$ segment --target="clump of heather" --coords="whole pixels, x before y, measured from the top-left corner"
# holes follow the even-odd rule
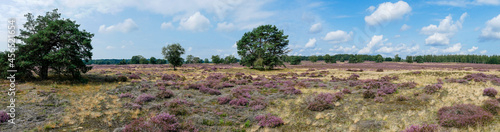
[[[172,80],[173,81],[181,79],[182,78],[178,75],[176,74],[166,74],[162,75],[162,80],[168,81]]]
[[[123,93],[119,95],[119,98],[135,98],[133,97],[135,96],[130,93]]]
[[[438,81],[437,84],[442,84],[440,85],[444,84],[442,80],[443,79],[438,78],[437,81]]]
[[[222,104],[226,104],[230,102],[231,100],[231,98],[229,97],[218,97],[217,99],[218,103],[222,105]]]
[[[228,103],[231,105],[236,106],[245,106],[249,104],[249,101],[247,99],[243,98],[237,98],[232,100]]]
[[[363,83],[362,81],[349,81],[348,83],[350,87],[354,87],[360,85],[364,84]]]
[[[365,90],[363,93],[363,97],[366,98],[375,98],[375,97],[377,93],[373,90]]]
[[[156,97],[159,98],[170,98],[174,96],[174,95],[173,91],[169,90],[161,90],[157,93]]]
[[[342,97],[341,93],[337,94],[325,93],[319,93],[321,94],[313,95],[312,100],[308,101],[308,106],[306,107],[310,110],[315,111],[322,111],[328,109],[330,109],[332,106],[334,101],[337,101],[341,99]]]
[[[498,100],[493,99],[489,99],[489,100],[484,101],[482,107],[485,110],[493,114],[494,115],[498,115],[500,112],[500,104]]]
[[[205,87],[206,86],[203,86],[199,88],[199,91],[202,93],[213,95],[220,95],[221,93],[219,90]]]
[[[125,82],[129,79],[125,76],[121,75],[120,74],[117,78],[118,81],[123,82]]]
[[[342,90],[342,93],[347,94],[351,94],[351,90],[350,90],[346,88]]]
[[[296,89],[293,87],[287,87],[279,89],[279,91],[283,92],[283,93],[288,95],[297,94],[301,94],[302,93],[301,90],[297,89]]]
[[[136,74],[132,74],[128,77],[131,79],[141,79],[141,77]]]
[[[434,132],[438,130],[438,125],[434,124],[425,124],[421,125],[412,125],[403,131],[404,132]]]
[[[146,121],[144,118],[139,118],[132,121],[132,122],[124,126],[126,127],[124,129],[123,132],[134,132],[147,131],[151,129],[151,125],[147,122]]]
[[[271,127],[271,128],[279,126],[284,124],[284,123],[281,118],[274,116],[269,113],[265,115],[260,115],[255,117],[255,120],[259,122],[259,126],[266,127]]]
[[[401,87],[403,87],[411,89],[416,87],[416,85],[418,84],[413,81],[409,82],[405,82],[398,85]]]
[[[151,101],[155,99],[155,97],[149,94],[141,94],[143,95],[139,95],[136,99],[135,102],[140,103],[147,102]]]
[[[0,111],[0,123],[7,122],[10,118],[10,116],[4,111]]]
[[[249,86],[241,86],[237,88],[233,88],[231,91],[231,95],[232,93],[233,97],[240,98],[251,98],[250,92],[253,90],[253,87]]]
[[[464,79],[465,79],[469,81],[473,81],[472,80],[476,82],[485,82],[492,79],[497,78],[497,76],[495,75],[487,75],[483,73],[474,73],[472,74],[471,74],[464,76],[463,80]]]
[[[142,106],[140,104],[132,103],[127,103],[129,102],[126,103],[123,105],[125,109],[126,108],[134,110],[138,109],[142,109]]]
[[[357,74],[353,74],[346,79],[348,80],[358,80],[359,77],[361,77]]]
[[[497,95],[498,91],[496,89],[492,88],[487,88],[483,90],[483,96],[495,97]]]
[[[178,129],[179,125],[177,118],[176,119],[175,115],[171,115],[167,113],[161,113],[151,118],[149,121],[152,126],[154,126],[153,132],[154,131],[175,131]]]
[[[376,72],[383,72],[385,70],[381,69],[377,69]]]
[[[412,72],[412,74],[421,74],[423,72],[419,71],[416,71]]]
[[[424,87],[424,89],[427,94],[431,94],[436,92],[442,88],[442,85],[440,84],[435,84],[431,85],[428,85]]]
[[[386,101],[385,100],[383,97],[378,96],[374,98],[374,101],[378,103],[382,103]]]
[[[175,115],[186,115],[188,114],[190,110],[189,109],[190,106],[194,106],[193,105],[192,103],[182,99],[175,99],[169,102],[166,102],[164,103],[167,108],[169,112]]]
[[[400,96],[397,96],[396,100],[399,101],[406,101],[410,99],[408,97],[403,95],[398,95]]]
[[[387,84],[389,85],[383,85],[377,90],[380,91],[381,91],[386,94],[391,94],[397,91],[397,86],[392,84]]]
[[[261,99],[257,99],[249,102],[249,106],[250,106],[252,110],[261,110],[265,108],[266,108],[267,104],[264,99],[260,98]]]
[[[438,110],[438,114],[439,122],[441,126],[450,127],[461,127],[474,126],[478,124],[481,125],[491,121],[493,119],[493,115],[490,113],[484,110],[480,107],[475,105],[469,104],[460,104],[458,105],[451,106],[447,107],[444,107]]]

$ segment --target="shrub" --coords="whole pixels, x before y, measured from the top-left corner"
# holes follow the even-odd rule
[[[121,75],[120,74],[117,78],[118,81],[123,82],[125,82],[129,79],[125,76]]]
[[[177,99],[175,99],[169,102],[166,102],[165,104],[168,110],[171,114],[180,115],[187,115],[189,112],[189,106],[192,106],[193,104],[185,100]]]
[[[199,90],[200,92],[212,95],[220,95],[221,93],[219,90],[205,87],[206,86],[203,86],[199,88]]]
[[[424,125],[419,126],[421,125],[412,125],[403,131],[404,132],[433,132],[438,130],[438,125],[432,124],[422,124]]]
[[[374,101],[378,103],[382,103],[386,101],[385,100],[383,97],[378,96],[374,98]]]
[[[141,77],[135,74],[132,74],[128,77],[131,79],[141,79]]]
[[[376,94],[376,92],[372,90],[367,90],[363,92],[363,97],[366,98],[375,98]]]
[[[481,125],[486,123],[492,120],[493,116],[492,114],[482,109],[481,107],[470,104],[459,104],[461,105],[456,105],[448,107],[444,107],[438,110],[438,114],[439,122],[441,126],[452,127],[460,127],[473,126],[477,124]]]
[[[236,98],[238,99],[234,99],[229,102],[230,105],[239,106],[244,106],[248,105],[249,101],[247,99],[243,98]]]
[[[244,98],[244,97],[248,98],[252,97],[250,95],[250,91],[253,89],[249,86],[241,86],[237,88],[233,88],[231,91],[231,92],[233,96],[233,97],[240,98]]]
[[[429,85],[425,86],[425,87],[424,89],[427,94],[431,94],[436,92],[442,88],[442,85],[440,84],[435,84],[433,85]]]
[[[265,115],[260,115],[255,117],[255,121],[256,119],[259,123],[259,126],[266,127],[276,127],[284,124],[284,123],[281,118],[274,116],[269,113]]]
[[[495,97],[497,94],[498,93],[496,89],[492,88],[487,88],[483,90],[483,96]]]
[[[136,102],[138,103],[147,102],[151,101],[155,99],[155,97],[149,94],[143,94],[139,96],[138,96],[135,101]]]
[[[353,74],[346,79],[348,80],[358,80],[358,79],[360,76],[356,74]]]
[[[351,94],[351,91],[350,90],[346,88],[347,89],[344,89],[343,88],[342,93],[347,94]]]
[[[250,101],[249,106],[250,106],[252,110],[260,110],[266,108],[267,104],[267,102],[266,102],[262,99],[258,99],[256,100]]]
[[[398,85],[401,87],[405,87],[411,89],[416,87],[417,83],[416,83],[412,81],[410,82],[405,82]]]
[[[8,112],[2,111],[0,111],[0,123],[7,122],[10,118],[10,116],[6,113]]]
[[[135,98],[133,97],[135,96],[130,93],[123,93],[119,95],[119,98]]]
[[[161,90],[157,93],[156,97],[159,98],[170,98],[174,96],[174,95],[173,91],[169,90]]]
[[[138,109],[142,109],[142,106],[138,104],[134,103],[128,103],[128,102],[124,104],[123,107],[126,108],[134,110]]]
[[[293,87],[285,87],[287,88],[282,88],[278,91],[284,92],[282,93],[290,95],[295,94],[301,94],[302,93],[301,90],[297,89],[296,89]]]
[[[310,110],[315,111],[322,111],[331,108],[333,102],[339,100],[341,97],[339,99],[339,95],[336,95],[328,93],[319,93],[321,94],[314,95],[314,96],[311,101],[308,102],[308,106],[306,107]]]
[[[231,101],[230,97],[218,97],[217,99],[219,104],[222,104],[220,105],[225,104],[226,104],[230,102]]]
[[[144,118],[139,118],[132,121],[132,122],[124,126],[126,127],[124,129],[123,132],[134,132],[149,131],[151,126],[148,122],[146,122]]]
[[[498,115],[500,112],[500,104],[497,100],[493,99],[489,99],[491,100],[487,100],[483,102],[482,108],[487,111],[488,111],[494,115]]]
[[[171,115],[167,113],[161,113],[151,118],[149,121],[152,126],[155,126],[155,130],[154,128],[153,131],[177,131],[179,124],[177,118],[176,119],[175,115]]]

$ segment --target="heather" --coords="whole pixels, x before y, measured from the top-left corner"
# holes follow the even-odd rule
[[[470,104],[461,104],[457,105],[444,107],[439,109],[438,113],[439,122],[441,126],[450,127],[463,127],[479,125],[485,125],[490,122],[493,118],[492,114],[482,109],[481,107]]]

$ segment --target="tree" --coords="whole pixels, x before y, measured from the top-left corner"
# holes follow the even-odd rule
[[[315,62],[319,59],[318,58],[316,55],[311,55],[313,56],[309,56],[308,60],[309,58],[310,61],[314,63]]]
[[[349,62],[347,63],[358,63],[357,57],[354,55],[353,55],[349,57]]]
[[[396,62],[400,62],[401,60],[401,59],[397,53],[394,58],[395,63]]]
[[[168,62],[164,59],[157,59],[157,63],[155,64],[166,64]]]
[[[186,60],[186,64],[189,64],[193,62],[193,55],[187,55]]]
[[[57,74],[71,75],[73,78],[77,79],[81,77],[81,73],[85,73],[92,68],[84,64],[92,59],[92,51],[91,38],[95,35],[84,30],[79,29],[80,25],[69,19],[60,18],[61,14],[57,12],[59,10],[55,9],[51,12],[47,12],[45,16],[39,16],[35,19],[31,13],[26,14],[27,22],[23,25],[25,29],[21,29],[19,36],[14,37],[24,43],[15,43],[18,49],[15,51],[17,66],[22,75],[31,76],[31,71],[34,71],[42,79],[47,79],[49,69],[51,69]]]
[[[325,62],[326,63],[330,63],[330,58],[332,57],[328,54],[327,54],[323,57]]]
[[[389,57],[386,57],[384,61],[390,61],[388,62],[393,61],[393,59]]]
[[[174,44],[170,44],[166,47],[163,47],[162,50],[162,55],[164,55],[164,58],[168,60],[168,61],[174,68],[175,71],[177,66],[182,66],[183,62],[183,58],[181,58],[181,55],[184,54],[185,51],[184,48],[182,48],[180,44],[176,43]]]
[[[242,37],[237,43],[238,54],[241,58],[240,64],[244,66],[255,68],[254,64],[257,60],[262,59],[262,64],[265,66],[260,69],[272,69],[276,66],[285,66],[281,57],[285,55],[289,52],[288,46],[289,40],[287,41],[288,35],[284,35],[283,30],[278,30],[277,26],[267,25],[261,25],[250,32],[246,32]]]
[[[123,59],[117,64],[120,65],[126,65],[127,63],[125,59]]]
[[[235,56],[231,55],[227,56],[226,56],[224,60],[224,64],[238,63],[237,62],[237,58],[236,60]]]
[[[291,59],[290,64],[293,65],[299,65],[301,62],[301,57],[299,56],[291,56]]]
[[[204,61],[204,63],[209,63],[209,62],[208,58],[205,58]]]
[[[152,64],[157,64],[157,59],[155,57],[151,57],[149,60],[149,63]]]
[[[406,62],[409,63],[413,63],[413,57],[411,56],[406,56]]]
[[[375,62],[377,63],[381,63],[385,60],[384,59],[379,53],[376,57],[376,58]]]
[[[192,61],[192,63],[197,64],[198,63],[202,63],[202,60],[198,57],[194,57]]]
[[[141,58],[139,61],[140,64],[149,64],[149,61],[145,58]]]
[[[218,64],[223,63],[223,60],[218,56],[220,55],[212,55],[211,60],[212,58],[212,63]]]
[[[140,64],[140,60],[142,59],[146,59],[144,57],[140,55],[135,55],[137,56],[132,56],[131,61],[130,59],[130,64]]]
[[[424,63],[424,59],[423,56],[416,56],[416,59],[415,59],[417,63]]]

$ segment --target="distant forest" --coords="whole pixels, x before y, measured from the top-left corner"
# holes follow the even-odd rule
[[[283,59],[286,62],[291,62],[295,58],[305,61],[309,61],[314,58],[314,61],[325,61],[331,63],[335,63],[336,61],[352,63],[361,63],[365,61],[373,61],[381,63],[385,61],[388,62],[403,62],[414,63],[435,62],[440,63],[444,62],[465,63],[493,64],[500,64],[500,56],[496,55],[489,56],[485,55],[424,55],[410,56],[406,56],[406,58],[401,58],[397,55],[393,57],[383,57],[380,55],[369,55],[347,54],[342,54],[330,55],[326,55],[310,56],[284,56]],[[96,59],[86,62],[87,65],[94,64],[100,65],[113,64],[168,64],[167,60],[161,59],[156,59],[153,57],[149,59],[142,58],[138,61],[134,60],[136,58],[128,59]],[[214,63],[206,59],[204,60],[200,59],[200,61],[195,61],[194,63]],[[239,62],[239,58],[234,61],[231,62]],[[193,63],[192,61],[186,61],[186,63]]]

